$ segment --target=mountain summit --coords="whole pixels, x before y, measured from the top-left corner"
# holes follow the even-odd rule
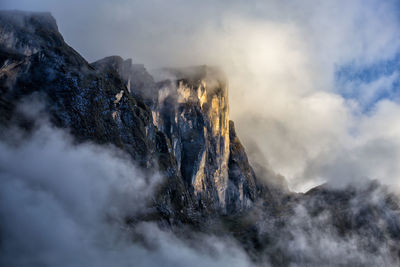
[[[230,135],[230,131],[234,132],[234,126],[229,120],[227,82],[222,71],[215,67],[201,66],[184,69],[162,69],[163,73],[170,78],[156,83],[153,78],[141,64],[132,64],[132,60],[124,60],[117,56],[108,57],[90,64],[65,43],[55,24],[55,20],[47,13],[27,13],[14,11],[1,13],[2,26],[1,31],[1,77],[2,97],[1,108],[3,121],[6,125],[16,114],[16,104],[22,99],[34,94],[44,102],[52,123],[58,127],[69,129],[78,141],[91,141],[101,144],[112,144],[131,155],[133,160],[146,169],[159,168],[168,178],[176,182],[167,181],[168,187],[173,187],[177,195],[188,196],[184,202],[193,202],[183,206],[207,211],[236,212],[251,206],[263,186],[258,183],[236,134]],[[172,195],[166,202],[171,203],[176,196]],[[238,156],[244,159],[238,161]]]

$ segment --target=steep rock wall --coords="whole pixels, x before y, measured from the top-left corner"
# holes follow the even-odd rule
[[[216,67],[201,66],[182,69],[163,69],[169,78],[157,83],[142,65],[132,63],[117,56],[108,57],[90,64],[73,49],[66,44],[58,30],[54,19],[49,13],[34,13],[14,11],[0,12],[0,65],[0,83],[1,95],[0,99],[1,123],[6,126],[12,120],[18,117],[16,106],[21,99],[34,95],[43,103],[53,125],[68,129],[78,142],[91,141],[102,144],[113,144],[130,155],[139,165],[148,170],[159,169],[169,178],[164,194],[159,196],[163,201],[162,213],[173,214],[177,210],[196,208],[211,213],[215,211],[237,211],[249,207],[257,194],[253,185],[255,178],[247,161],[241,162],[239,169],[229,163],[232,143],[230,135],[227,83],[223,73]],[[246,154],[240,145],[239,155]],[[236,170],[229,171],[229,164]],[[233,144],[241,143],[236,138]]]
[[[126,77],[125,83],[131,85],[131,93],[143,99],[152,110],[154,123],[170,140],[172,147],[173,153],[177,161],[177,169],[199,207],[205,210],[219,209],[225,212],[237,212],[251,207],[260,194],[266,194],[269,190],[260,190],[263,185],[257,184],[255,175],[247,159],[246,153],[235,133],[233,122],[229,122],[228,85],[225,75],[219,68],[206,66],[198,66],[181,69],[161,69],[162,76],[167,78],[157,83],[150,79],[150,75],[144,71],[121,72],[121,76]],[[94,65],[106,62],[107,58],[94,63]],[[134,69],[125,65],[122,69]],[[119,65],[123,67],[122,58]]]
[[[112,144],[131,156],[135,163],[152,174],[153,170],[160,170],[166,177],[166,186],[162,188],[154,203],[164,216],[173,217],[190,214],[193,207],[191,197],[185,186],[177,169],[169,140],[154,124],[150,108],[140,99],[130,94],[128,89],[115,66],[105,69],[96,69],[74,50],[66,44],[58,31],[54,19],[47,13],[30,13],[15,11],[1,11],[0,17],[0,135],[3,128],[16,124],[27,130],[32,124],[26,114],[20,114],[17,107],[21,100],[26,99],[31,102],[33,97],[43,105],[43,111],[54,126],[67,129],[79,143],[88,141],[100,144]]]
[[[225,198],[228,181],[229,135],[229,113],[226,81],[217,69],[203,66],[184,70],[173,70],[171,74],[175,79],[159,83],[158,102],[157,107],[154,111],[155,124],[170,138],[180,171],[184,180],[190,188],[201,206],[208,207],[213,204],[225,208]]]

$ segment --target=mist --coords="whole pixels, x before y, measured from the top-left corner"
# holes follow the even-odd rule
[[[38,120],[34,131],[27,136],[15,128],[9,128],[5,139],[0,142],[0,247],[0,266],[119,266],[274,266],[284,258],[289,266],[335,266],[339,264],[357,266],[394,266],[399,265],[391,250],[395,244],[380,241],[379,228],[360,227],[355,233],[343,237],[332,224],[332,215],[328,210],[315,216],[313,210],[325,205],[317,196],[300,202],[293,207],[294,213],[288,217],[273,216],[264,208],[255,207],[249,215],[255,224],[255,237],[259,240],[269,240],[256,258],[252,258],[231,234],[204,233],[186,229],[173,229],[160,222],[139,222],[132,224],[127,223],[126,218],[151,211],[151,202],[155,195],[157,186],[164,181],[161,175],[145,173],[135,166],[130,157],[113,146],[88,143],[76,143],[66,130],[53,128],[43,117]],[[382,230],[397,227],[396,218],[398,211],[387,204],[388,195],[384,188],[371,189],[367,186],[358,190],[348,206],[343,206],[341,210],[359,218],[365,218],[360,215],[366,207],[376,209],[388,219],[380,222]],[[32,105],[20,106],[20,110],[32,111]],[[39,112],[31,112],[32,116],[39,116]],[[187,231],[181,236],[180,231]]]
[[[19,139],[20,133],[14,129],[9,131],[10,139],[0,141],[0,227],[1,245],[0,265],[5,266],[158,266],[219,266],[223,265],[236,266],[250,266],[251,263],[246,255],[232,240],[205,235],[195,235],[194,240],[195,245],[190,245],[184,240],[179,238],[166,228],[161,228],[156,223],[142,222],[135,225],[126,225],[126,218],[148,211],[156,186],[162,182],[161,176],[156,174],[149,177],[133,164],[129,157],[111,146],[101,146],[88,143],[76,145],[66,131],[55,129],[45,123],[41,123],[37,130],[27,139]]]

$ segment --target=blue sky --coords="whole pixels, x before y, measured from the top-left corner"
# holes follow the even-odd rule
[[[353,63],[348,64],[337,67],[335,74],[335,81],[337,90],[344,98],[356,101],[360,106],[362,112],[372,112],[376,103],[382,100],[390,100],[398,103],[400,94],[400,78],[399,74],[400,66],[400,54],[396,54],[393,58],[386,60],[379,61],[369,65],[359,66]],[[367,89],[374,90],[374,91],[367,99],[364,97]],[[371,88],[374,83],[376,90]],[[378,83],[383,80],[387,80],[386,82]]]

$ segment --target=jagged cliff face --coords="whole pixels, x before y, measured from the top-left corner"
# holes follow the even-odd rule
[[[156,84],[152,76],[148,73],[143,64],[133,64],[131,59],[124,60],[118,56],[110,56],[97,61],[91,64],[95,68],[105,73],[110,72],[114,72],[121,77],[128,91],[135,99],[139,99],[144,101],[148,107],[153,108],[157,103],[157,98],[158,92]]]
[[[215,76],[217,71],[207,67],[199,67],[191,70],[195,75],[183,72],[175,71],[176,80],[159,83],[158,102],[157,108],[153,110],[156,124],[171,140],[174,152],[178,162],[178,167],[185,182],[189,185],[200,205],[206,208],[216,202],[220,207],[225,208],[226,204],[225,200],[228,180],[229,136],[229,114],[226,82],[220,77]]]
[[[54,19],[47,14],[42,15],[22,16],[17,12],[3,23],[2,34],[8,36],[2,40],[2,51],[9,53],[2,60],[1,78],[2,84],[2,108],[6,113],[7,109],[11,111],[18,100],[34,93],[45,102],[46,110],[50,112],[52,121],[57,126],[70,129],[75,136],[81,140],[95,137],[97,142],[102,143],[110,142],[126,151],[144,166],[151,166],[155,164],[154,157],[156,145],[156,129],[152,123],[151,112],[148,107],[131,96],[117,72],[111,70],[104,73],[101,73],[88,64],[85,60],[64,42],[55,25]],[[28,29],[28,34],[24,29]]]
[[[244,210],[251,207],[258,197],[262,196],[271,195],[266,186],[260,186],[257,181],[255,174],[248,161],[248,159],[244,149],[236,133],[233,121],[230,121],[229,124],[230,154],[228,162],[228,172],[229,180],[228,189],[226,195],[228,205],[227,207],[230,212],[237,210]]]
[[[156,83],[143,66],[116,56],[108,57],[90,64],[75,51],[65,43],[57,28],[55,21],[48,13],[24,13],[16,11],[1,13],[0,19],[1,23],[0,33],[1,65],[0,73],[1,95],[0,109],[3,126],[13,120],[25,123],[25,119],[17,114],[16,105],[20,100],[33,95],[45,104],[45,112],[50,115],[51,122],[58,127],[68,128],[78,141],[92,141],[102,144],[113,144],[132,156],[133,160],[149,170],[159,168],[168,178],[166,195],[162,197],[162,210],[169,216],[175,216],[172,206],[201,209],[210,212],[218,210],[235,212],[250,206],[256,195],[255,177],[247,160],[241,163],[230,160],[230,154],[235,158],[235,153],[245,154],[244,150],[237,138],[230,135],[227,83],[223,73],[216,68],[203,66],[184,69],[165,69],[169,79]],[[233,164],[246,165],[237,168]],[[229,166],[235,170],[229,172]],[[231,146],[236,146],[232,153]]]
[[[0,88],[1,92],[0,103],[1,123],[2,127],[16,123],[25,128],[30,128],[31,124],[24,114],[18,114],[17,104],[22,100],[34,98],[43,104],[45,113],[49,116],[51,123],[55,126],[68,129],[78,142],[89,141],[101,144],[112,144],[129,154],[135,163],[148,170],[159,169],[166,175],[168,185],[159,196],[158,206],[168,216],[175,216],[174,211],[192,209],[191,198],[176,167],[176,161],[171,151],[170,141],[154,124],[150,108],[141,100],[132,96],[119,73],[117,66],[111,65],[106,68],[96,68],[87,63],[78,53],[66,44],[58,31],[54,20],[49,14],[35,13],[29,14],[15,11],[0,13],[0,32],[2,37],[0,41]]]
[[[255,176],[248,162],[243,148],[233,129],[233,124],[229,122],[228,89],[227,81],[222,71],[214,67],[202,66],[183,69],[162,69],[163,75],[169,78],[156,83],[150,74],[149,75],[142,65],[132,65],[130,60],[123,61],[120,57],[108,57],[91,64],[96,68],[105,71],[112,69],[117,71],[123,79],[132,96],[141,99],[149,106],[152,111],[154,125],[170,139],[173,154],[177,162],[177,170],[200,208],[206,210],[218,209],[231,212],[238,211],[251,206],[258,192],[255,181]],[[233,170],[229,172],[229,163]],[[231,127],[234,134],[230,136]],[[234,157],[238,157],[235,162]]]

